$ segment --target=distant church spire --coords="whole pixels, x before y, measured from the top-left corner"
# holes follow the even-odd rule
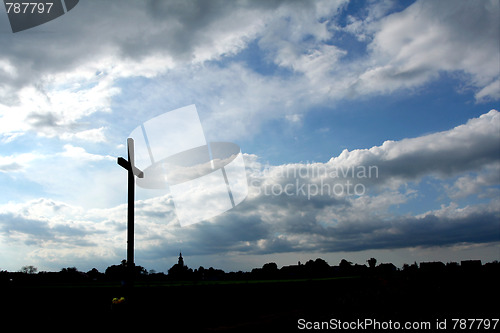
[[[184,265],[184,261],[182,255],[182,253],[180,252],[178,260],[178,265],[181,267],[185,266]]]

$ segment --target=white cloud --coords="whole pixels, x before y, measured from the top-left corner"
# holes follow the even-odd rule
[[[18,102],[12,105],[0,104],[0,116],[2,120],[0,127],[0,132],[9,142],[27,131],[32,131],[38,135],[46,137],[59,137],[66,140],[76,138],[93,142],[101,142],[106,140],[103,134],[103,127],[95,129],[83,129],[92,125],[85,122],[86,118],[97,112],[109,112],[111,97],[120,90],[111,86],[109,80],[102,80],[98,78],[87,80],[80,75],[77,79],[71,78],[65,81],[64,75],[48,80],[58,84],[48,83],[39,89],[32,86],[22,88],[18,93]]]
[[[78,261],[82,264],[98,262],[100,257],[104,262],[119,261],[120,255],[115,249],[125,242],[125,236],[123,232],[119,232],[109,223],[113,218],[112,210],[107,211],[107,216],[97,216],[94,212],[85,210],[81,207],[69,205],[66,203],[45,198],[41,198],[20,204],[12,203],[6,204],[0,207],[0,235],[3,244],[10,248],[19,248],[20,252],[10,255],[17,257],[16,262],[28,261],[49,269],[61,269],[55,265],[73,264]]]
[[[469,120],[466,124],[458,126],[450,130],[399,141],[386,141],[380,146],[376,146],[369,149],[361,149],[350,152],[346,149],[337,157],[331,159],[329,163],[345,165],[378,165],[382,178],[400,177],[404,179],[413,179],[421,175],[430,173],[438,175],[451,175],[458,172],[473,170],[486,164],[498,162],[498,151],[500,147],[500,113],[494,109],[476,118]]]
[[[0,156],[0,172],[9,172],[7,173],[13,172],[20,171],[24,169],[29,166],[31,162],[42,157],[36,153],[24,153],[22,154],[13,155],[7,156]]]
[[[479,172],[469,173],[459,177],[453,184],[452,186],[446,188],[448,195],[453,199],[459,199],[468,197],[472,195],[476,195],[480,197],[492,197],[490,198],[498,197],[500,193],[500,189],[494,187],[500,185],[500,163],[493,163],[483,167]]]
[[[106,156],[102,155],[87,153],[84,148],[72,146],[71,144],[65,144],[64,147],[65,151],[59,154],[70,159],[78,160],[80,163],[86,161],[100,161],[104,160],[115,161],[116,159],[115,157],[107,155]]]
[[[74,138],[79,139],[83,141],[91,142],[95,143],[100,142],[104,142],[106,141],[106,137],[104,133],[104,132],[106,128],[105,127],[101,127],[99,128],[91,129],[78,132],[74,133],[69,133],[67,132],[62,134],[61,137],[63,140],[70,141]]]
[[[477,101],[482,102],[480,101],[491,100],[496,100],[500,99],[500,80],[494,80],[494,81],[483,88],[475,94],[475,97]]]
[[[487,96],[497,99],[498,95],[494,89],[488,87],[497,80],[500,73],[500,66],[497,58],[500,38],[499,14],[498,1],[484,1],[479,4],[465,1],[418,1],[401,12],[392,14],[376,22],[376,29],[369,47],[371,54],[371,63],[360,76],[353,88],[360,94],[376,92],[388,93],[397,89],[415,87],[437,77],[441,71],[454,72],[458,71],[468,75],[467,83],[479,91],[476,96],[479,101]]]

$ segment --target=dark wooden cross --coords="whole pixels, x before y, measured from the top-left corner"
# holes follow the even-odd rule
[[[135,176],[142,178],[144,175],[142,171],[135,167],[134,162],[134,141],[131,137],[127,139],[128,161],[121,157],[118,158],[117,163],[128,171],[128,198],[127,221],[127,283],[132,284],[134,271],[134,212],[135,190]]]

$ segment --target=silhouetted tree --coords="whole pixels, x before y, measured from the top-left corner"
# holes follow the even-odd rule
[[[376,266],[377,260],[375,258],[371,258],[367,260],[368,266],[369,264],[370,269],[374,269]]]
[[[27,266],[23,266],[20,271],[22,273],[31,274],[35,274],[38,270],[35,266],[29,265]]]
[[[65,268],[62,268],[60,272],[64,274],[73,274],[78,273],[78,269],[75,267],[69,267]]]
[[[415,261],[412,265],[404,264],[402,270],[404,274],[408,277],[412,277],[416,275],[418,271],[418,266],[416,262]]]
[[[391,274],[397,271],[397,269],[395,265],[391,263],[381,263],[376,267],[377,271],[378,274],[385,275]]]
[[[347,259],[342,259],[339,265],[340,268],[342,269],[346,268],[350,268],[351,267],[353,263],[349,261],[345,260]]]
[[[345,260],[347,259],[342,259],[339,265],[340,269],[345,270],[349,270],[352,266],[353,263],[349,261]]]
[[[127,268],[127,264],[126,260],[122,260],[120,265],[115,265],[109,266],[105,271],[105,277],[111,280],[124,280],[127,276],[128,272]],[[134,268],[134,278],[141,278],[147,275],[148,274],[147,270],[143,267],[139,265],[135,265]]]
[[[323,277],[327,275],[330,271],[330,267],[326,261],[320,258],[315,259],[317,260],[311,260],[307,261],[305,265],[305,269],[310,277]]]
[[[277,264],[273,262],[271,262],[263,265],[262,269],[264,270],[262,271],[276,272],[278,269]]]
[[[86,277],[85,273],[79,272],[77,268],[75,267],[68,267],[66,268],[62,268],[59,274],[61,281],[66,282],[73,282],[77,281],[82,280]]]
[[[99,272],[96,268],[94,268],[92,269],[86,273],[88,277],[92,280],[98,280],[102,278],[104,274]]]
[[[446,267],[444,263],[440,262],[421,262],[420,265],[420,271],[427,274],[441,274],[444,272]]]
[[[219,269],[215,269],[212,267],[209,268],[209,269],[205,271],[205,275],[207,280],[213,280],[211,281],[218,280],[223,280],[224,278],[225,273],[223,270]]]
[[[456,262],[448,262],[446,265],[446,270],[447,274],[449,274],[453,273],[454,274],[458,273],[460,269],[460,265]]]
[[[261,272],[263,278],[271,279],[272,278],[277,278],[278,272],[278,268],[276,263],[272,262],[271,262],[263,265]]]

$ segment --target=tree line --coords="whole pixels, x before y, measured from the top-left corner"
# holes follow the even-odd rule
[[[148,271],[143,267],[138,265],[134,267],[134,279],[140,281],[215,281],[246,280],[264,280],[277,279],[282,280],[352,276],[380,276],[384,277],[399,276],[407,277],[422,276],[438,276],[493,274],[497,276],[500,272],[500,263],[495,261],[484,264],[479,260],[466,260],[459,263],[455,262],[444,263],[440,262],[425,262],[409,264],[404,264],[401,269],[390,263],[378,263],[375,258],[368,259],[366,264],[355,264],[343,258],[338,265],[331,266],[323,259],[308,260],[305,264],[300,263],[279,268],[275,262],[266,263],[261,267],[255,268],[250,271],[226,272],[220,269],[200,267],[196,269],[190,268],[182,262],[175,264],[165,273],[152,270]],[[35,266],[24,266],[17,272],[0,271],[0,284],[31,282],[69,283],[103,281],[119,281],[124,280],[127,273],[127,264],[125,259],[120,264],[108,266],[104,272],[100,272],[95,268],[85,272],[80,271],[75,267],[62,268],[59,272],[53,272],[39,271]]]

